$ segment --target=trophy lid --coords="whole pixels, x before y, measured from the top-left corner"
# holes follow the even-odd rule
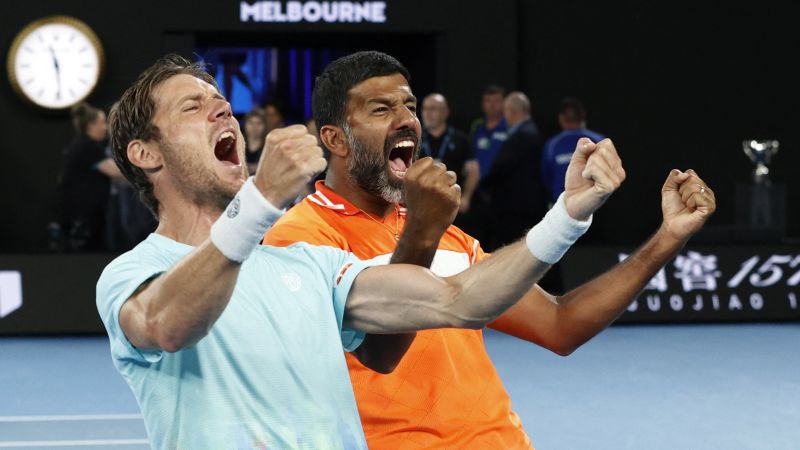
[[[751,160],[754,164],[769,164],[772,156],[779,150],[779,141],[775,140],[765,140],[761,141],[753,139],[754,140],[744,140],[742,143],[744,152]]]

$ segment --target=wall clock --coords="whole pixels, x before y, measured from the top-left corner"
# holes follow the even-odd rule
[[[68,108],[89,96],[96,86],[103,72],[105,64],[104,52],[97,36],[86,24],[79,20],[68,16],[51,16],[32,22],[19,32],[12,43],[8,56],[7,65],[9,79],[15,92],[25,100],[42,108],[56,110]]]

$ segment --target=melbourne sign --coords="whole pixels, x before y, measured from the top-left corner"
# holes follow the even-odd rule
[[[348,1],[257,1],[253,3],[240,2],[240,22],[296,23],[301,22],[315,23],[319,22],[336,23],[386,23],[386,2],[379,1],[352,2]]]

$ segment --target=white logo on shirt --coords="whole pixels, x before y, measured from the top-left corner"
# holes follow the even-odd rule
[[[302,281],[299,275],[293,272],[289,272],[282,275],[282,279],[287,288],[292,292],[296,292],[300,290],[302,285]]]

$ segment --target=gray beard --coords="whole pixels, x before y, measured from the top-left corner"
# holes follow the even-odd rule
[[[346,125],[344,129],[351,152],[347,169],[348,179],[373,196],[380,198],[389,203],[395,204],[404,202],[404,189],[402,181],[390,180],[388,172],[387,163],[385,158],[386,150],[381,153],[371,151],[361,142],[354,137]]]

